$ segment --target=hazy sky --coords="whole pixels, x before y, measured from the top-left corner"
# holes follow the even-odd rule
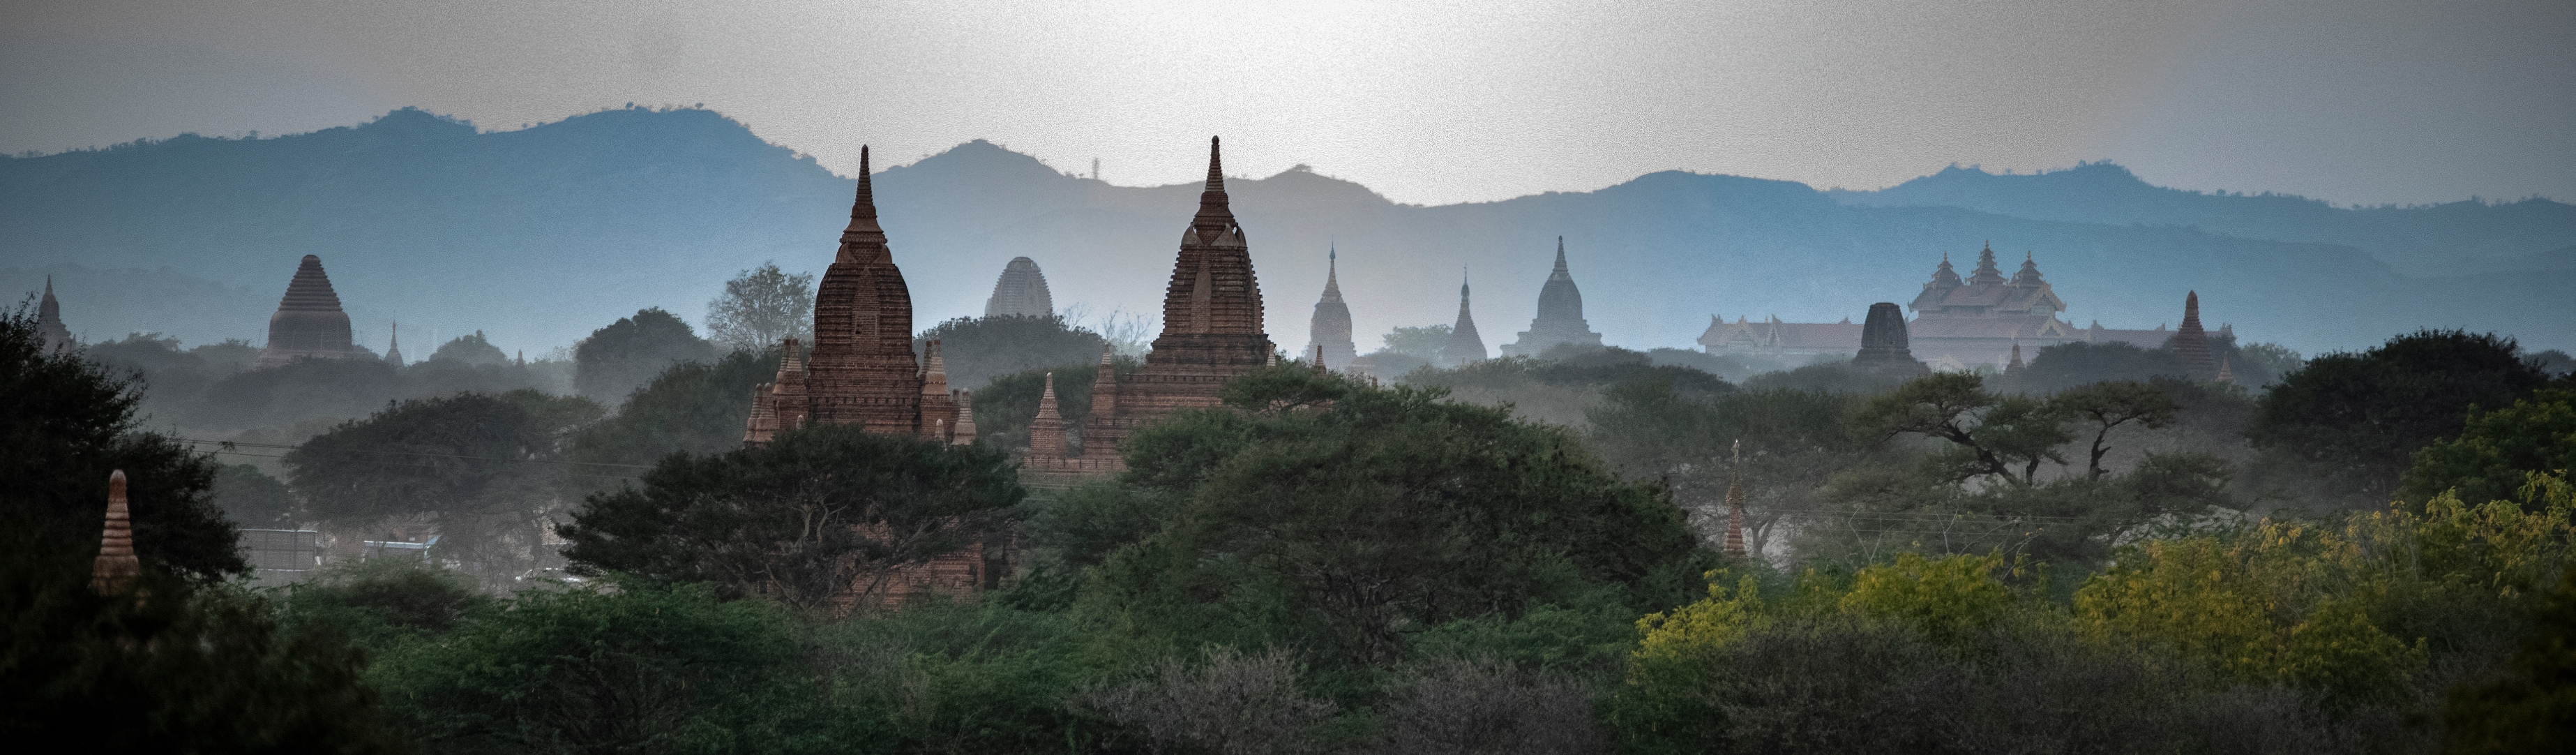
[[[608,107],[704,103],[846,175],[863,141],[902,161],[982,137],[1081,172],[1097,157],[1113,184],[1164,184],[1193,180],[1208,133],[1226,136],[1229,173],[1267,175],[1297,162],[1369,185],[1397,201],[1435,204],[1594,188],[1673,168],[1874,189],[1958,163],[2028,170],[2110,158],[2163,186],[2298,193],[2351,204],[2576,194],[2576,1],[2049,0],[1636,3],[1469,2],[1465,3],[834,2],[747,0],[717,3],[382,0],[0,0],[0,151],[50,151],[177,134],[289,133],[352,124],[409,104],[502,130]]]

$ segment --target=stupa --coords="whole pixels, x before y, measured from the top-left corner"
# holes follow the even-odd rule
[[[1459,312],[1448,341],[1441,349],[1438,362],[1439,366],[1445,368],[1455,368],[1486,360],[1488,353],[1472,319],[1469,284],[1462,277]]]
[[[1909,377],[1930,374],[1929,367],[1912,357],[1906,323],[1901,307],[1891,301],[1872,304],[1864,323],[1861,348],[1850,364],[1854,368],[1885,376]]]
[[[389,337],[389,346],[384,359],[394,367],[401,367],[405,365],[405,361],[399,349],[398,335],[399,331],[398,322],[394,322]]]
[[[256,368],[263,369],[283,366],[299,358],[352,358],[362,356],[353,346],[350,321],[330,283],[318,256],[305,254],[269,324],[268,340],[257,361]]]
[[[60,318],[60,308],[48,275],[39,306],[36,330],[40,342],[39,347],[45,353],[62,353],[76,348],[76,341]]]
[[[1322,295],[1315,307],[1310,324],[1310,344],[1304,353],[1313,355],[1325,370],[1338,371],[1348,369],[1358,356],[1352,337],[1352,322],[1350,312],[1338,287],[1337,276],[1337,249],[1328,249],[1328,276]]]
[[[1139,426],[1182,409],[1220,406],[1219,389],[1224,382],[1259,369],[1274,359],[1276,349],[1264,331],[1262,301],[1245,234],[1232,214],[1222,175],[1220,142],[1212,137],[1208,172],[1198,211],[1183,232],[1166,293],[1162,329],[1138,372],[1121,377],[1108,367],[1108,355],[1095,380],[1090,408],[1083,430],[1083,458],[1047,457],[1034,452],[1024,463],[1032,471],[1085,473],[1121,469],[1116,447]]]
[[[1047,317],[1054,315],[1051,296],[1044,274],[1030,257],[1020,256],[1009,261],[999,278],[985,308],[985,317],[1004,316]]]
[[[861,426],[866,432],[951,440],[961,396],[949,390],[935,340],[924,357],[917,360],[912,347],[912,311],[907,284],[893,260],[873,202],[868,150],[865,145],[850,222],[841,236],[834,260],[827,268],[815,299],[815,345],[800,361],[795,339],[785,339],[780,369],[774,381],[755,388],[753,416],[747,421],[746,443],[765,443],[776,433],[811,423]]]
[[[1537,356],[1555,346],[1568,343],[1596,348],[1602,345],[1602,335],[1590,331],[1584,318],[1581,295],[1569,272],[1562,235],[1558,240],[1554,269],[1543,285],[1539,296],[1536,315],[1529,331],[1519,332],[1517,342],[1500,346],[1503,356]]]
[[[2217,379],[2219,370],[2213,357],[2208,338],[2200,319],[2196,291],[2187,292],[2184,316],[2181,325],[2165,345],[2174,355],[2191,380],[2205,382]]]

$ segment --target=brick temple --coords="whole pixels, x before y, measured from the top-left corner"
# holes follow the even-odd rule
[[[779,369],[773,381],[756,386],[744,440],[750,446],[769,442],[779,432],[809,425],[858,425],[868,433],[911,437],[957,444],[973,442],[971,411],[963,408],[972,395],[948,389],[938,343],[934,340],[918,360],[912,348],[912,308],[908,287],[893,257],[873,203],[868,150],[865,146],[850,222],[841,235],[837,251],[820,282],[815,301],[813,348],[805,354],[796,339],[784,339]],[[1004,566],[987,559],[1005,555],[997,534],[925,563],[895,569],[874,604],[893,607],[931,594],[968,595],[992,584]],[[856,592],[843,601],[843,611],[856,607]]]
[[[1032,448],[1023,468],[1042,474],[1086,474],[1124,469],[1115,449],[1137,427],[1183,409],[1217,407],[1221,384],[1272,363],[1275,348],[1264,331],[1261,293],[1249,255],[1246,235],[1231,212],[1221,170],[1220,142],[1212,137],[1208,174],[1198,210],[1183,232],[1167,289],[1161,330],[1140,370],[1122,378],[1109,366],[1110,356],[1105,352],[1094,383],[1081,456],[1073,456],[1061,440],[1039,441],[1041,431],[1060,433],[1066,418],[1052,416],[1053,423],[1032,424]],[[1051,390],[1041,401],[1041,418],[1054,412]]]

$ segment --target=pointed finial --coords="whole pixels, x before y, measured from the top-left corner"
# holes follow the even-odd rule
[[[1205,191],[1218,192],[1224,191],[1223,180],[1221,169],[1221,154],[1219,137],[1211,136],[1211,153],[1206,187]]]

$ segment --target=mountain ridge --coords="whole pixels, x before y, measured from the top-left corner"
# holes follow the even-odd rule
[[[260,139],[188,137],[0,162],[0,285],[32,289],[45,270],[163,269],[269,299],[188,322],[145,321],[168,314],[104,291],[64,290],[66,318],[89,333],[160,330],[194,343],[264,334],[265,316],[302,253],[321,254],[365,344],[381,351],[386,322],[399,318],[410,332],[487,330],[496,342],[541,353],[644,306],[662,306],[694,319],[731,273],[772,259],[791,271],[818,271],[828,262],[855,183],[711,110],[624,108],[512,131],[477,131],[470,123],[408,108],[363,125]],[[2576,238],[2523,250],[2556,232],[2557,202],[2505,209],[2540,218],[2477,243],[2535,259],[2542,270],[2449,269],[2436,276],[2320,236],[2353,233],[2354,222],[2266,222],[2282,239],[2247,238],[2174,223],[2111,222],[2115,208],[2037,205],[2027,182],[1938,174],[1877,192],[1823,191],[1795,182],[1663,170],[1590,192],[1551,192],[1489,202],[1425,206],[1394,203],[1363,185],[1298,167],[1266,177],[1228,177],[1235,208],[1251,238],[1273,339],[1289,351],[1303,347],[1307,311],[1322,285],[1325,247],[1340,245],[1344,286],[1364,348],[1389,327],[1445,322],[1455,314],[1454,282],[1464,265],[1477,287],[1477,315],[1496,346],[1526,326],[1561,234],[1596,328],[1616,344],[1687,347],[1713,314],[1829,322],[1862,314],[1871,301],[1908,301],[1943,253],[1972,256],[1990,238],[2002,256],[2030,249],[2079,322],[2138,328],[2178,320],[2184,291],[2201,292],[2207,319],[2304,350],[2359,347],[2419,326],[2457,326],[2519,334],[2536,345],[2571,346],[2574,316],[2539,296],[2576,278],[2551,268]],[[1037,258],[1062,304],[1155,315],[1177,234],[1196,204],[1197,176],[1158,186],[1117,186],[1060,171],[980,138],[875,175],[876,195],[893,248],[914,292],[917,326],[976,313],[1008,258]],[[2401,209],[2369,222],[2402,225],[2424,215]],[[2460,225],[2441,218],[2413,237]]]

